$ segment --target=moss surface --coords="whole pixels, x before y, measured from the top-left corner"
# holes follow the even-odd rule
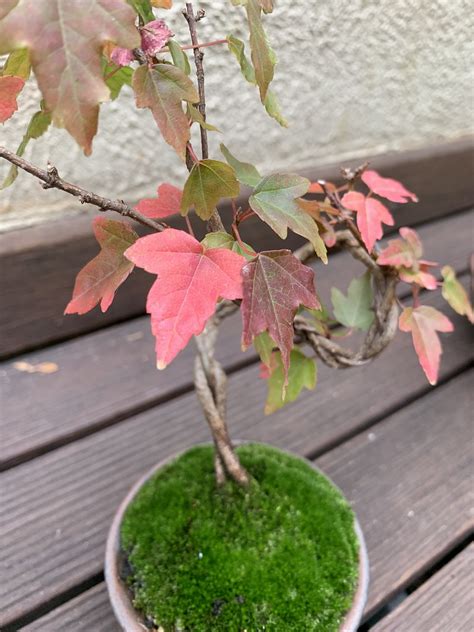
[[[237,449],[242,461],[256,481],[246,492],[229,483],[222,491],[216,489],[213,467],[213,453],[210,447],[197,446],[160,471],[145,484],[128,509],[122,527],[122,545],[132,569],[129,581],[135,596],[135,606],[164,630],[247,632],[266,631],[285,632],[290,630],[328,632],[337,631],[345,613],[350,607],[358,576],[358,547],[352,511],[340,493],[323,477],[301,460],[267,446],[248,444]]]

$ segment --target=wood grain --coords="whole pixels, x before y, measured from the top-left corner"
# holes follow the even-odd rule
[[[0,606],[4,623],[20,616],[100,571],[107,526],[116,507],[130,485],[142,473],[163,457],[209,437],[194,395],[190,393],[12,469],[2,474],[2,514],[0,518],[0,537],[5,551],[0,582]],[[258,366],[238,371],[229,380],[229,415],[231,434],[236,438],[263,440],[308,455],[326,448],[381,418],[407,401],[427,393],[429,388],[419,367],[408,335],[401,335],[377,361],[355,371],[334,372],[321,367],[319,374],[319,389],[314,393],[307,392],[295,404],[269,417],[262,414],[266,386],[258,377]],[[452,419],[433,426],[433,441],[455,440],[460,453],[451,463],[450,452],[437,464],[445,489],[457,483],[455,468],[459,465],[466,476],[462,454],[469,449],[466,432],[457,433]],[[442,378],[462,369],[470,359],[469,326],[461,319],[455,319],[456,330],[445,342]],[[402,489],[392,478],[403,474],[404,465],[397,462],[385,472],[392,482],[384,488],[380,502],[386,501],[386,494]],[[421,401],[428,418],[436,418],[440,396],[435,391]],[[466,502],[458,488],[451,516],[453,523],[462,517],[459,507]],[[407,454],[414,437],[407,434],[407,446],[402,435],[390,441],[394,449],[404,445],[402,452]],[[451,408],[459,406],[469,385],[461,380],[462,392],[449,400]],[[347,466],[360,462],[357,456],[346,455]],[[452,539],[449,529],[443,535],[447,544]],[[434,476],[433,485],[442,487],[440,479]],[[439,544],[435,537],[431,542],[434,552]],[[368,502],[366,498],[360,501],[361,511]],[[385,468],[390,455],[384,453]],[[435,306],[440,298],[431,295]],[[412,552],[416,561],[416,546]],[[246,406],[242,407],[243,392]]]
[[[2,437],[0,452],[0,467],[8,467],[53,446],[57,446],[151,406],[192,389],[192,359],[196,350],[191,342],[165,372],[156,372],[154,358],[154,342],[149,329],[149,318],[144,317],[15,359],[36,365],[42,362],[56,363],[59,371],[49,375],[19,372],[12,360],[0,364],[3,406],[0,415],[0,433]],[[465,269],[472,244],[471,231],[473,212],[467,212],[420,227],[419,232],[425,245],[425,251],[428,258],[451,264],[456,270]],[[328,303],[331,286],[335,285],[345,291],[350,279],[363,270],[346,252],[333,255],[329,266],[316,265],[316,284],[323,301]],[[244,355],[240,352],[241,316],[237,314],[223,322],[218,345],[218,357],[227,369],[251,359],[252,351]],[[407,291],[407,286],[401,284],[400,289]]]
[[[2,309],[0,313],[0,357],[5,357],[56,341],[62,340],[136,316],[144,312],[145,297],[150,284],[150,277],[139,273],[127,281],[108,312],[104,315],[96,310],[84,316],[63,316],[63,310],[70,297],[75,277],[80,268],[97,253],[97,245],[92,235],[90,224],[92,215],[86,212],[84,216],[70,218],[0,235],[0,294],[2,298]],[[469,207],[474,201],[474,183],[472,175],[474,150],[471,137],[456,141],[399,153],[387,154],[373,158],[372,167],[402,181],[419,195],[420,201],[417,205],[391,205],[397,224],[416,224]],[[249,237],[255,248],[260,249],[282,245],[262,222],[249,222],[243,225],[243,237]],[[340,165],[332,164],[309,170],[304,174],[314,180],[318,178],[337,179]],[[300,242],[292,234],[284,247],[293,247]],[[343,162],[347,166],[354,166],[363,162],[363,158]],[[230,210],[224,208],[224,215],[228,224]]]
[[[386,419],[369,432],[364,432],[320,459],[318,463],[341,487],[351,501],[361,521],[367,542],[371,567],[371,587],[366,615],[389,599],[392,594],[411,581],[465,535],[472,526],[472,515],[469,510],[472,493],[469,477],[472,466],[472,452],[469,446],[470,429],[469,414],[472,399],[469,395],[473,374],[465,374]],[[436,627],[436,619],[429,614],[434,610],[431,589],[417,605],[413,605],[414,618],[399,616],[394,627],[380,628],[400,632],[469,632],[472,628],[456,626],[467,620],[466,603],[470,588],[466,581],[472,566],[450,576],[449,589],[439,603],[439,620],[457,622],[454,626]],[[66,629],[71,632],[88,632],[96,616],[100,630],[119,631],[108,601],[103,583],[25,628],[32,631],[54,632]],[[458,613],[455,605],[463,599],[464,615]],[[424,621],[435,622],[434,627],[421,625]],[[414,621],[418,627],[410,627],[407,622]],[[447,588],[446,572],[441,570]],[[442,590],[440,586],[435,595],[441,596]],[[268,441],[272,439],[271,431],[267,433]],[[418,590],[407,603],[416,598]]]
[[[474,628],[474,545],[471,544],[446,565],[410,596],[388,616],[373,628],[373,632],[425,632],[472,632]]]

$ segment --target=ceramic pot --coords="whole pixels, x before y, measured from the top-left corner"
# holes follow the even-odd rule
[[[107,539],[105,561],[105,578],[110,600],[116,617],[120,625],[125,632],[150,632],[150,628],[145,623],[142,616],[133,606],[131,591],[121,579],[122,575],[121,570],[124,564],[120,544],[120,532],[123,517],[128,507],[142,486],[160,469],[180,456],[182,452],[167,458],[156,465],[143,476],[130,490],[119,507],[114,517]],[[357,519],[355,519],[355,530],[359,544],[359,579],[352,605],[340,627],[340,632],[356,632],[361,620],[366,601],[369,579],[369,568],[367,551],[363,534]],[[302,459],[322,475],[326,476],[310,461]],[[303,458],[292,454],[290,455],[296,458]]]

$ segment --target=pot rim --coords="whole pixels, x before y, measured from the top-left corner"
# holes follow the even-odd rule
[[[123,517],[129,505],[143,485],[159,470],[182,455],[191,448],[187,448],[163,459],[146,472],[131,488],[119,506],[111,524],[106,542],[105,563],[105,579],[110,601],[115,615],[124,632],[150,632],[139,612],[134,608],[131,599],[130,591],[120,577],[120,529]],[[354,514],[354,528],[359,542],[359,571],[358,584],[351,607],[340,626],[339,632],[356,632],[362,618],[367,596],[369,581],[369,563],[367,549],[363,533],[358,520]],[[308,463],[344,495],[338,486],[312,462],[304,457],[270,444],[251,440],[247,441],[235,441],[235,445],[248,444],[254,444],[267,445]],[[213,445],[209,443],[200,443],[193,446]]]

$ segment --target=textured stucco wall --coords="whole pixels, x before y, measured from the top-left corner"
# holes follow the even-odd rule
[[[470,3],[464,0],[328,0],[324,2],[279,0],[277,10],[266,18],[267,29],[279,59],[274,87],[291,127],[285,131],[266,115],[254,90],[244,82],[236,63],[224,47],[209,49],[205,55],[209,120],[223,130],[223,135],[211,134],[214,157],[221,156],[215,148],[222,138],[238,157],[254,162],[264,171],[306,167],[350,156],[411,147],[460,136],[472,130],[472,62]],[[92,157],[85,158],[63,130],[54,129],[29,147],[26,157],[43,166],[49,160],[60,168],[62,176],[104,194],[134,201],[138,196],[153,195],[157,184],[166,180],[178,184],[184,181],[185,168],[159,136],[149,112],[135,109],[130,89],[125,89],[117,101],[103,105]],[[4,230],[63,215],[78,207],[63,193],[42,190],[32,177],[22,173],[13,187],[0,193],[0,227]],[[223,37],[229,32],[244,38],[244,13],[226,0],[199,2],[209,16],[200,23],[201,41]],[[29,118],[38,104],[38,93],[33,86],[20,97],[22,111],[0,128],[1,143],[15,149]],[[175,8],[166,15],[181,44],[187,41],[183,20],[179,13],[182,3],[175,1]],[[6,173],[5,165],[0,165],[0,178]]]

